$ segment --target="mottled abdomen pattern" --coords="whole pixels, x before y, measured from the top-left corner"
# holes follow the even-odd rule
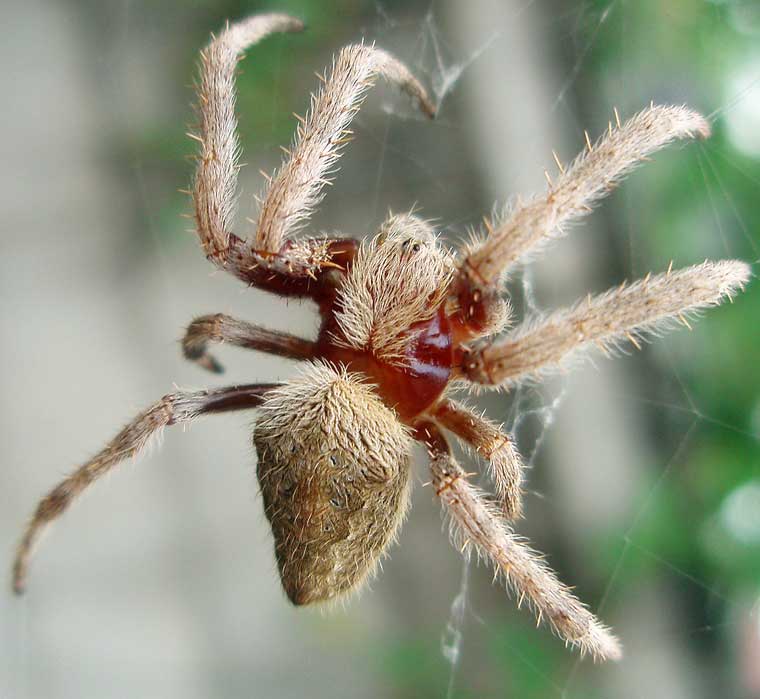
[[[374,571],[383,551],[394,537],[408,506],[410,437],[392,413],[360,378],[323,363],[314,363],[298,378],[267,394],[253,437],[258,456],[258,476],[267,515],[274,535],[275,551],[283,587],[292,602],[299,605],[328,600],[350,591]]]

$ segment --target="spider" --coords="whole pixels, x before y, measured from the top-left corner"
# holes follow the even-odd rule
[[[586,133],[585,149],[567,166],[555,157],[560,174],[545,191],[484,222],[484,230],[456,253],[446,250],[429,222],[411,213],[390,216],[370,240],[297,236],[321,200],[344,144],[351,138],[350,123],[378,75],[397,85],[432,119],[436,109],[422,86],[402,63],[377,47],[361,44],[341,49],[313,99],[279,170],[267,179],[255,232],[246,240],[230,232],[235,212],[239,146],[235,113],[235,70],[244,50],[274,32],[300,32],[303,23],[286,15],[267,13],[229,25],[200,53],[197,141],[200,149],[192,194],[198,236],[207,259],[245,283],[283,297],[313,300],[322,319],[317,338],[309,340],[270,330],[221,314],[199,317],[189,325],[182,344],[185,357],[216,373],[223,369],[207,348],[220,341],[305,362],[305,368],[291,381],[168,394],[132,420],[102,451],[67,477],[40,502],[20,542],[12,571],[15,592],[23,592],[32,550],[42,531],[94,482],[126,458],[136,456],[159,429],[212,413],[258,408],[259,416],[252,436],[258,458],[257,473],[284,591],[295,606],[332,600],[360,587],[373,573],[404,518],[409,502],[411,444],[418,440],[428,449],[434,490],[449,517],[453,543],[488,560],[518,598],[567,643],[598,659],[619,659],[621,644],[510,526],[521,514],[522,463],[513,437],[451,396],[455,388],[509,388],[562,367],[573,354],[596,347],[607,353],[627,340],[635,346],[648,334],[735,295],[749,279],[749,266],[739,261],[710,262],[641,279],[507,330],[511,312],[503,290],[506,274],[544,244],[556,239],[640,162],[675,139],[710,135],[707,120],[687,107],[651,105],[622,124],[619,117],[594,144]],[[488,495],[475,486],[452,456],[444,430],[471,446],[488,462],[496,494]]]

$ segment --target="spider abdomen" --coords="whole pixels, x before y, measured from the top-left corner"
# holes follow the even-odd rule
[[[282,583],[290,600],[298,605],[328,600],[348,592],[373,572],[381,555],[394,536],[408,505],[410,436],[367,385],[324,364],[315,364],[299,379],[267,395],[253,438],[258,456],[258,478],[275,541],[275,552]]]

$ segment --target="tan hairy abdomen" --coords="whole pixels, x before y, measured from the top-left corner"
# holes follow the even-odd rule
[[[275,553],[283,586],[290,600],[298,605],[324,601],[342,595],[358,585],[373,572],[382,553],[394,536],[407,508],[409,483],[409,439],[391,413],[366,387],[337,380],[334,390],[317,390],[311,399],[301,392],[292,405],[289,416],[282,417],[283,400],[278,400],[276,425],[260,419],[253,436],[258,456],[257,471],[265,507],[275,540]]]
[[[331,467],[324,463],[309,469],[306,454],[298,454],[289,461],[280,454],[257,441],[259,451],[258,474],[264,500],[265,512],[271,524],[275,542],[275,551],[283,586],[290,600],[298,605],[327,600],[343,593],[361,582],[369,572],[395,530],[399,511],[403,511],[408,483],[408,471],[405,467],[369,475],[365,464],[359,459],[342,467]]]

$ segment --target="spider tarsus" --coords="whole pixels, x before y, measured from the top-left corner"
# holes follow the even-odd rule
[[[614,635],[610,631],[607,627],[595,624],[590,630],[583,642],[583,646],[591,654],[593,662],[608,661],[608,660],[617,662],[621,660],[623,656],[623,649],[619,639]]]
[[[214,374],[222,374],[225,372],[225,368],[213,355],[205,354],[194,358],[190,357],[191,360],[202,368]]]
[[[434,120],[437,116],[437,106],[433,104],[427,95],[418,96],[418,100],[419,106],[421,110],[430,120]]]
[[[12,590],[15,596],[22,596],[26,591],[26,576],[23,564],[18,558],[14,564],[12,578]]]

